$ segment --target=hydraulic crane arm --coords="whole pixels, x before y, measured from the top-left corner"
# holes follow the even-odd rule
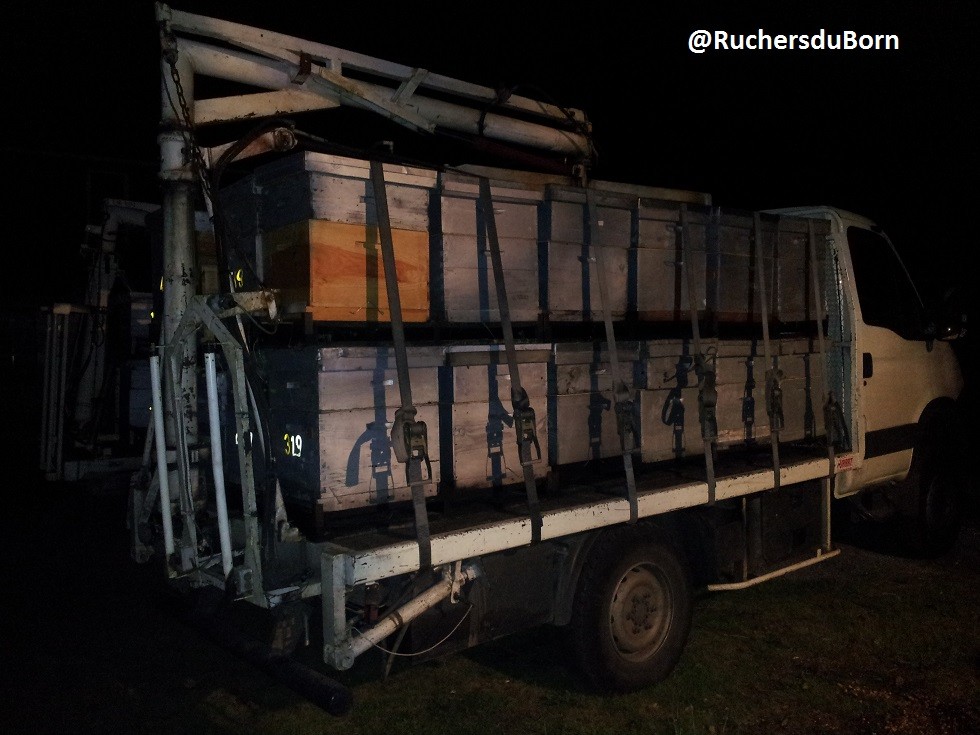
[[[179,58],[184,71],[252,86],[269,91],[205,99],[187,99],[195,126],[349,106],[377,113],[413,130],[432,133],[441,128],[583,159],[590,157],[589,124],[583,112],[516,95],[501,95],[498,91],[420,69],[265,30],[175,10],[163,4],[157,4],[157,18],[163,32],[164,52]],[[186,90],[193,80],[181,79]]]
[[[162,345],[173,343],[182,317],[196,297],[195,196],[199,186],[209,215],[214,215],[213,172],[226,153],[230,160],[270,150],[287,150],[296,144],[291,130],[284,127],[261,131],[256,138],[202,150],[194,133],[205,125],[274,119],[293,114],[347,107],[369,111],[420,133],[450,133],[484,143],[489,140],[513,150],[518,147],[544,153],[573,170],[586,170],[593,156],[590,125],[584,113],[372,57],[270,31],[172,9],[164,3],[155,4],[161,44],[161,133],[159,137],[163,202],[163,303]],[[188,340],[180,346],[184,354],[173,360],[166,380],[176,385],[183,409],[168,411],[166,435],[171,444],[194,445],[198,440],[197,347]],[[255,91],[206,96],[197,94],[198,78],[231,82]],[[185,494],[196,498],[194,487]]]

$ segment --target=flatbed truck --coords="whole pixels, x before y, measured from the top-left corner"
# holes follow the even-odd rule
[[[566,626],[584,675],[601,690],[632,690],[664,679],[682,655],[693,611],[692,589],[737,590],[836,557],[831,508],[849,499],[863,513],[877,513],[882,496],[906,518],[923,548],[940,549],[955,536],[962,461],[958,398],[964,383],[950,345],[957,326],[930,320],[893,246],[873,221],[830,206],[739,213],[716,206],[706,194],[598,181],[589,176],[590,130],[586,114],[303,40],[157,5],[162,51],[162,325],[151,362],[152,404],[143,467],[134,476],[130,497],[131,554],[138,561],[161,560],[168,580],[182,590],[210,589],[268,610],[275,618],[273,649],[285,657],[302,637],[314,601],[321,607],[324,662],[341,671],[370,649],[421,656],[445,654],[536,625]],[[420,163],[377,150],[359,155],[333,147],[282,118],[340,106],[372,111],[410,129],[551,155],[552,170]],[[200,75],[254,86],[259,92],[197,100],[193,83]],[[204,147],[200,130],[243,121],[266,121],[233,143]],[[215,254],[200,252],[196,208],[201,201],[214,227]],[[215,288],[201,292],[202,272],[208,257]]]

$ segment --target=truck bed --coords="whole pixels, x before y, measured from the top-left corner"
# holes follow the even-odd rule
[[[437,565],[526,545],[531,542],[531,524],[524,499],[514,495],[503,499],[468,497],[457,502],[448,502],[430,516],[432,563]],[[543,541],[629,521],[630,514],[623,477],[614,477],[611,472],[592,479],[583,476],[579,480],[541,498]],[[346,585],[365,584],[419,569],[419,555],[410,511],[385,526],[331,538],[330,554],[344,554]],[[637,476],[638,517],[642,518],[708,503],[709,491],[703,460],[694,459],[662,464]],[[770,490],[774,487],[771,450],[767,443],[750,450],[722,453],[716,465],[716,502]],[[817,480],[829,476],[829,464],[826,448],[816,444],[786,444],[780,446],[780,485]]]

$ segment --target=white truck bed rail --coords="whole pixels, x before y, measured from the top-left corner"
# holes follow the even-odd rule
[[[432,565],[438,566],[519,547],[531,543],[530,518],[520,517],[470,526],[462,529],[432,534]],[[418,546],[414,539],[361,550],[344,549],[343,584],[349,586],[368,584],[419,570]],[[542,542],[628,522],[630,515],[629,503],[624,497],[610,498],[542,512]],[[639,490],[638,495],[638,518],[648,518],[681,509],[707,505],[709,487],[705,481],[683,481],[662,489]],[[716,500],[736,498],[773,489],[774,477],[771,467],[717,479]],[[818,457],[780,467],[780,485],[785,486],[803,482],[829,479],[828,458]],[[338,546],[331,544],[330,556],[338,552]],[[843,460],[849,455],[840,455],[837,460]]]
[[[431,535],[432,568],[443,571],[441,580],[400,610],[388,615],[367,631],[353,632],[346,610],[349,593],[353,588],[420,571],[419,550],[414,539],[360,548],[347,547],[343,538],[321,545],[320,581],[302,588],[302,597],[321,596],[325,661],[338,670],[349,669],[357,656],[386,635],[445,598],[476,574],[472,562],[486,555],[531,544],[531,520],[526,516],[474,524]],[[828,456],[791,461],[780,467],[780,487],[819,480],[821,487],[821,543],[813,556],[768,573],[733,583],[710,585],[716,590],[741,589],[796,569],[834,558],[840,552],[832,547],[830,525],[832,482]],[[541,543],[629,522],[630,503],[624,498],[611,497],[542,512]],[[638,518],[648,518],[678,510],[706,505],[709,501],[709,487],[706,481],[678,481],[664,488],[638,489]],[[775,488],[773,469],[765,468],[717,478],[715,499],[735,499]],[[849,453],[835,457],[837,468],[851,463]]]

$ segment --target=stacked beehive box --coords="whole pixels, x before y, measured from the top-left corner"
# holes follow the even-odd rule
[[[487,488],[522,482],[523,476],[513,419],[511,394],[512,378],[509,367],[502,350],[465,346],[446,348],[446,362],[451,372],[451,395],[443,395],[451,428],[451,439],[441,448],[451,456],[452,484],[460,488]],[[518,368],[521,384],[536,411],[536,430],[541,456],[532,455],[534,477],[543,478],[548,471],[547,380],[550,351],[548,345],[522,345],[518,353]]]
[[[440,227],[433,228],[430,234],[434,262],[439,264],[436,286],[432,291],[436,317],[451,323],[498,323],[500,319],[496,282],[491,262],[489,245],[485,235],[485,221],[478,205],[478,183],[473,177],[444,172],[440,177],[439,191],[433,193],[434,206],[438,207]],[[541,193],[534,189],[520,187],[516,183],[509,186],[497,185],[492,188],[493,207],[511,319],[516,322],[536,322],[539,316],[538,235]]]
[[[751,213],[721,213],[693,195],[620,185],[595,184],[595,226],[583,190],[555,177],[490,172],[492,199],[511,317],[515,323],[551,324],[574,331],[576,323],[602,323],[607,309],[616,323],[629,322],[634,330],[668,323],[673,333],[690,330],[691,295],[700,322],[759,325],[763,308],[757,272],[762,269],[766,294],[765,310],[774,325],[812,321],[808,221],[762,217],[762,263],[754,242],[756,219]],[[440,340],[414,337],[407,354],[414,403],[428,428],[432,494],[443,488],[485,488],[522,482],[512,415],[510,371],[501,342],[500,311],[477,179],[468,172],[384,165],[403,318],[406,322],[440,327]],[[315,322],[353,327],[390,321],[373,190],[367,161],[301,152],[261,168],[224,192],[224,214],[238,252],[256,254],[254,266],[267,286],[279,289],[284,311],[305,313]],[[276,430],[282,441],[279,475],[289,499],[331,512],[409,499],[404,467],[394,459],[389,434],[400,399],[391,344],[367,341],[264,352]],[[614,402],[612,369],[605,343],[578,340],[517,345],[522,383],[535,410],[542,460],[533,464],[535,477],[543,478],[551,468],[614,457],[621,452]],[[642,462],[656,462],[703,452],[693,340],[650,338],[618,344],[619,376],[632,400]],[[765,398],[766,364],[762,339],[704,339],[700,348],[718,378],[718,446],[731,447],[766,441],[770,433]],[[795,440],[821,433],[820,361],[811,339],[773,339],[769,347],[783,375],[783,440]],[[487,339],[454,344],[453,328],[484,324]],[[598,263],[604,263],[608,304],[601,303]]]
[[[314,321],[369,323],[390,321],[374,194],[366,161],[304,153],[264,166],[223,193],[225,215],[231,238],[241,253],[255,252],[255,267],[265,285],[279,289],[285,311],[307,312]],[[398,283],[404,321],[421,322],[429,320],[429,265],[430,197],[437,178],[434,171],[386,168],[388,202]]]
[[[597,260],[592,247],[592,228],[589,222],[585,195],[582,190],[556,186],[547,186],[547,197],[542,210],[541,236],[544,244],[540,268],[547,286],[547,314],[549,319],[560,322],[601,321],[607,306],[615,320],[625,317],[631,294],[628,261],[628,255],[632,240],[632,225],[631,198],[610,194],[598,196],[595,204],[597,244],[603,249],[608,305],[602,304]]]

